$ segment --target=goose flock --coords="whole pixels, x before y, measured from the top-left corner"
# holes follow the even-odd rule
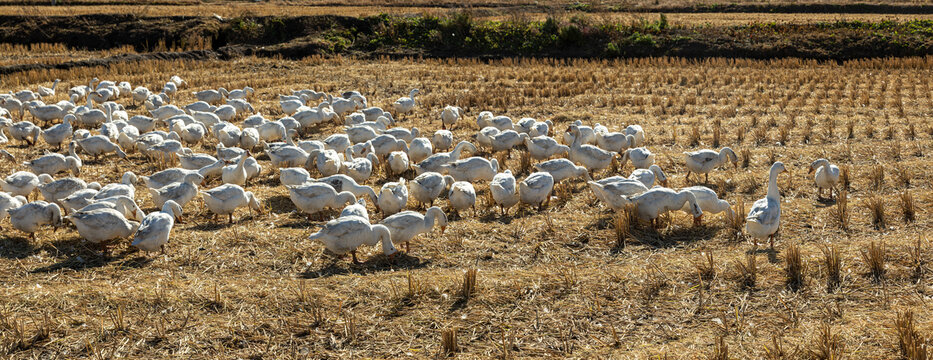
[[[646,147],[649,139],[641,125],[629,125],[616,132],[601,124],[585,125],[581,120],[562,125],[525,117],[518,121],[484,110],[476,116],[475,135],[459,139],[448,129],[472,127],[463,108],[449,105],[440,111],[438,130],[429,134],[416,127],[399,126],[399,120],[418,110],[417,88],[390,104],[387,110],[372,105],[356,90],[333,95],[308,89],[278,96],[283,117],[273,120],[256,111],[249,101],[255,90],[216,88],[191,93],[197,101],[186,105],[172,103],[189,84],[175,75],[160,89],[134,88],[127,82],[94,80],[67,90],[69,99],[48,105],[41,99],[54,97],[58,80],[51,87],[0,94],[0,146],[43,147],[44,155],[17,161],[24,170],[0,174],[0,223],[8,218],[12,227],[32,237],[45,226],[60,228],[71,222],[80,237],[94,244],[111,244],[118,239],[131,239],[131,245],[145,252],[166,251],[174,226],[199,198],[212,215],[226,216],[232,224],[237,209],[263,214],[263,202],[249,188],[262,178],[272,179],[302,215],[327,222],[310,236],[336,255],[350,254],[356,262],[359,247],[381,245],[383,254],[393,256],[401,243],[409,251],[409,243],[439,226],[441,233],[454,219],[476,214],[477,192],[489,191],[487,206],[495,206],[503,217],[514,207],[547,209],[558,185],[573,186],[578,181],[588,185],[597,199],[614,212],[632,208],[635,216],[656,226],[662,214],[679,211],[689,214],[698,225],[706,212],[735,215],[731,205],[706,186],[669,189],[668,176],[656,161],[656,155]],[[770,170],[766,197],[755,202],[746,218],[746,233],[753,239],[773,239],[780,226],[781,202],[776,177],[786,169],[779,161]],[[119,183],[102,184],[80,178],[85,161],[121,163],[128,160],[145,161],[157,169],[148,174],[124,173]],[[731,148],[684,152],[686,176],[703,174],[704,178],[727,163],[739,161]],[[820,195],[829,188],[831,197],[839,179],[839,169],[822,158],[810,165]],[[529,169],[507,169],[504,162],[515,152],[531,161]],[[152,206],[143,205],[136,191],[141,185],[150,196]],[[324,135],[323,125],[342,126],[343,131]],[[619,173],[630,161],[633,169],[628,176]],[[270,160],[261,164],[256,158],[262,154]],[[144,214],[142,207],[159,210]],[[123,103],[133,105],[132,116]],[[368,205],[379,215],[371,217]]]

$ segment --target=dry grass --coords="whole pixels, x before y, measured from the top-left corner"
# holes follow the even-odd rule
[[[516,118],[553,119],[559,131],[575,119],[605,124],[615,131],[628,124],[642,124],[648,135],[649,148],[659,156],[674,187],[683,184],[683,162],[684,140],[692,125],[722,122],[723,142],[748,155],[745,168],[715,170],[712,178],[723,178],[737,215],[733,226],[725,214],[705,216],[706,226],[693,229],[690,217],[675,211],[660,238],[650,229],[631,227],[624,252],[612,252],[617,240],[611,215],[580,182],[570,182],[566,200],[550,207],[551,231],[544,214],[533,211],[502,217],[481,213],[451,221],[445,233],[423,233],[411,253],[388,259],[372,248],[362,249],[360,266],[324,255],[322,245],[305,240],[324,223],[299,216],[275,176],[264,174],[249,186],[269,211],[228,225],[213,222],[198,199],[186,206],[187,223],[177,224],[166,255],[143,256],[119,240],[108,257],[81,240],[74,229],[42,229],[34,242],[5,226],[0,238],[0,276],[4,283],[0,342],[4,358],[123,358],[423,358],[437,354],[441,329],[458,328],[459,358],[488,358],[502,355],[504,341],[512,358],[568,357],[585,358],[702,358],[718,336],[725,336],[732,358],[762,358],[772,346],[771,334],[780,334],[788,357],[796,346],[806,351],[818,325],[830,319],[840,342],[864,359],[899,358],[891,328],[891,311],[885,304],[915,305],[916,319],[930,319],[931,309],[917,304],[917,291],[929,291],[927,282],[912,277],[914,264],[907,252],[918,236],[933,228],[924,210],[932,198],[929,151],[918,157],[902,155],[901,163],[913,170],[910,190],[918,210],[915,222],[888,221],[885,231],[873,231],[864,203],[873,193],[868,171],[875,164],[874,153],[890,172],[888,184],[877,191],[898,218],[895,162],[884,159],[890,141],[880,139],[887,124],[917,123],[917,140],[900,139],[905,149],[933,147],[928,120],[933,59],[863,60],[841,64],[791,60],[778,61],[649,59],[611,61],[495,60],[367,60],[311,58],[299,61],[244,58],[229,62],[156,61],[97,68],[27,72],[0,77],[0,93],[50,84],[57,77],[64,89],[97,77],[157,88],[176,73],[192,85],[178,94],[177,105],[193,102],[190,92],[213,87],[254,87],[253,105],[268,118],[282,117],[276,95],[304,87],[333,93],[354,88],[366,94],[372,105],[385,107],[414,87],[422,89],[419,107],[397,124],[431,133],[439,127],[435,110],[447,104],[463,106],[470,124],[481,109]],[[734,284],[735,263],[748,264],[749,242],[737,241],[750,203],[764,196],[770,153],[786,164],[789,172],[779,178],[783,212],[778,252],[757,251],[754,291]],[[848,232],[840,232],[828,216],[835,206],[806,197],[813,185],[804,168],[817,157],[843,158],[842,123],[853,120],[858,140],[851,143],[850,223]],[[811,286],[793,294],[786,290],[782,259],[793,242],[803,255],[818,256],[821,243],[837,245],[842,279],[832,295]],[[751,134],[736,143],[737,130],[758,116],[760,127],[791,112],[798,118],[787,144],[753,146]],[[137,153],[124,160],[87,161],[81,175],[86,181],[119,182],[115,167],[145,175],[155,170]],[[890,246],[884,292],[869,276],[848,276],[865,271],[858,253],[873,240]],[[714,254],[717,275],[700,285],[696,263],[702,252]],[[460,300],[465,269],[483,269],[468,303]],[[21,160],[34,158],[48,149],[42,142],[35,148],[0,145]],[[825,116],[838,118],[837,137],[828,145],[822,139]],[[661,103],[652,106],[652,96],[669,99],[670,107],[685,107],[684,114],[665,114]],[[814,118],[815,143],[800,142],[807,118]],[[320,140],[339,128],[330,124],[303,137]],[[453,132],[456,140],[471,139],[476,129],[466,126]],[[139,186],[138,199],[145,212],[157,210]],[[119,332],[110,317],[121,309],[126,332]],[[890,104],[904,97],[904,118]],[[871,126],[879,127],[875,140],[861,136]],[[25,168],[4,161],[3,174]],[[838,306],[843,316],[830,315],[823,304]],[[683,137],[673,145],[665,142],[676,131]],[[514,153],[507,166],[518,169],[520,159]],[[259,154],[259,162],[268,169],[269,159]],[[839,93],[837,105],[825,93]],[[872,99],[867,106],[859,102],[863,94]],[[212,147],[196,146],[195,151],[212,152]],[[128,105],[130,116],[143,111]],[[377,188],[384,179],[366,181]]]
[[[918,329],[914,317],[914,312],[909,309],[903,312],[898,312],[894,324],[898,340],[898,347],[902,358],[908,360],[927,360],[930,346],[927,339]]]
[[[729,355],[729,350],[728,346],[725,341],[724,337],[721,336],[717,338],[714,348],[709,355],[707,355],[706,359],[711,360],[727,360],[731,359]]]
[[[797,291],[804,287],[806,283],[806,265],[800,253],[800,247],[796,244],[789,244],[785,251],[785,264],[784,268],[786,285],[793,291]]]
[[[450,356],[461,351],[457,341],[457,328],[449,328],[451,329],[446,329],[441,332],[441,345],[440,354],[444,356]]]
[[[842,359],[844,355],[844,351],[845,347],[843,342],[838,334],[833,333],[832,328],[829,324],[822,324],[819,329],[817,334],[813,338],[809,352],[812,359],[823,360],[831,360]]]
[[[884,200],[882,196],[877,193],[873,194],[866,200],[865,205],[869,213],[870,224],[876,229],[886,229],[886,221]]]
[[[849,196],[847,191],[844,190],[839,193],[836,199],[836,203],[830,213],[833,219],[843,231],[848,231],[850,227],[849,223],[851,216],[848,207],[848,198]]]
[[[899,202],[902,214],[902,217],[905,223],[909,223],[915,221],[916,219],[917,208],[912,195],[908,189],[899,194]]]
[[[752,289],[756,286],[758,275],[758,268],[756,256],[752,254],[746,256],[745,262],[739,261],[735,262],[735,267],[737,275],[736,279],[741,288],[748,289]]]
[[[820,248],[823,256],[822,259],[822,263],[826,279],[826,288],[828,293],[832,293],[841,285],[842,279],[841,273],[842,265],[841,257],[837,245],[831,245],[829,246],[824,246]]]
[[[872,241],[866,249],[861,250],[861,256],[871,278],[876,282],[880,282],[884,280],[886,271],[885,263],[886,261],[886,252],[884,243],[879,244],[873,241]]]

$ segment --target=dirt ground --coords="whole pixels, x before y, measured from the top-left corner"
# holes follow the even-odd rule
[[[467,116],[454,132],[457,140],[472,140],[478,112],[553,120],[559,133],[573,120],[603,124],[614,130],[640,123],[673,187],[693,185],[684,178],[683,151],[713,147],[713,127],[720,122],[720,144],[748,154],[748,165],[714,170],[707,185],[731,203],[744,202],[746,209],[766,192],[767,171],[773,159],[786,163],[788,172],[780,177],[783,217],[775,251],[732,235],[723,214],[706,216],[704,225],[694,228],[688,215],[677,211],[660,233],[643,224],[635,226],[621,248],[616,240],[613,216],[582,182],[569,182],[546,211],[529,209],[503,217],[485,206],[486,184],[479,184],[478,210],[455,215],[445,233],[422,234],[409,253],[388,260],[374,249],[363,250],[361,266],[333,257],[306,237],[324,224],[299,215],[262,154],[263,176],[249,185],[268,211],[260,215],[237,211],[235,224],[212,219],[198,199],[185,208],[188,221],[175,227],[166,255],[138,253],[121,240],[107,253],[84,242],[73,228],[42,231],[31,241],[4,222],[0,245],[0,345],[10,358],[423,358],[438,355],[443,331],[454,330],[460,358],[567,356],[573,358],[705,358],[721,336],[732,358],[762,358],[774,353],[777,343],[789,358],[812,358],[819,349],[819,332],[826,324],[848,358],[879,359],[899,356],[894,320],[899,310],[914,309],[921,332],[932,334],[929,263],[915,264],[909,252],[921,240],[921,259],[929,259],[933,170],[930,73],[933,57],[845,62],[648,59],[614,61],[359,60],[315,57],[300,61],[243,58],[230,61],[158,61],[64,70],[32,71],[5,77],[1,91],[33,88],[61,77],[60,93],[95,76],[158,89],[174,73],[190,82],[174,103],[191,103],[190,90],[255,87],[251,102],[266,117],[279,118],[277,95],[305,87],[323,91],[360,90],[373,105],[386,106],[415,87],[423,92],[413,115],[400,116],[397,126],[418,127],[424,135],[440,128],[438,112],[446,104],[463,106]],[[837,202],[817,199],[808,164],[821,156],[850,171],[848,231],[834,218]],[[146,175],[158,170],[136,153],[126,160],[85,158],[82,179],[104,183],[118,181],[124,170]],[[805,285],[795,292],[786,285],[787,248],[798,243],[805,267]],[[886,274],[881,282],[871,279],[861,253],[873,242],[885,244]],[[821,248],[834,245],[841,255],[841,285],[829,291]],[[758,270],[754,286],[743,287],[737,264],[754,255]],[[883,227],[872,227],[867,202],[874,195],[883,201],[886,217]],[[49,149],[42,142],[34,148],[0,144],[23,162]],[[900,195],[907,190],[915,203],[915,221],[904,222]],[[468,299],[460,295],[465,271],[476,268],[476,289]],[[698,272],[705,253],[712,253],[714,276],[701,281]],[[143,186],[137,186],[137,199],[146,212],[155,210]],[[870,173],[880,165],[885,173],[880,187],[874,187]],[[305,137],[320,139],[339,129],[329,125]],[[4,175],[24,168],[4,161],[0,166]],[[521,173],[517,149],[506,166]],[[377,187],[387,180],[380,173],[367,184]],[[130,116],[142,112],[125,99]],[[374,223],[382,218],[370,205]],[[194,149],[211,153],[211,146]]]

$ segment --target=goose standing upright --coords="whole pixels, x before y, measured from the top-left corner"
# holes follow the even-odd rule
[[[718,152],[708,149],[691,152],[684,152],[686,159],[686,166],[688,170],[686,178],[689,179],[691,172],[705,175],[705,182],[708,182],[708,174],[714,169],[718,167],[727,161],[731,161],[735,165],[738,159],[734,151],[728,147],[724,147]]]
[[[771,248],[773,248],[774,237],[780,226],[781,206],[780,192],[777,183],[777,176],[786,170],[783,162],[776,162],[771,167],[769,173],[769,183],[766,197],[758,200],[754,203],[746,218],[746,231],[753,239],[757,248],[758,239],[769,238]]]
[[[566,132],[573,134],[573,140],[570,146],[569,156],[571,161],[578,163],[586,167],[588,171],[601,170],[609,167],[617,153],[604,150],[592,145],[587,144],[583,144],[583,137],[577,125],[571,125]]]
[[[421,207],[425,204],[432,207],[434,200],[438,198],[442,192],[448,188],[455,180],[449,175],[445,176],[435,172],[426,172],[417,176],[410,184],[410,188],[411,194]]]
[[[147,215],[143,218],[135,234],[131,245],[141,250],[148,252],[152,252],[159,248],[164,253],[164,246],[168,243],[171,231],[174,225],[176,218],[180,219],[182,212],[182,206],[169,199],[162,207],[160,212],[154,212]]]
[[[299,210],[307,214],[309,218],[313,215],[318,214],[326,208],[337,209],[356,201],[356,197],[353,193],[345,191],[339,192],[333,187],[326,183],[306,183],[296,186],[285,186],[289,191],[290,198]]]
[[[337,255],[352,254],[353,263],[359,263],[356,252],[361,245],[373,246],[381,242],[383,253],[387,256],[391,256],[398,252],[393,245],[389,228],[384,225],[378,224],[372,225],[367,220],[354,216],[336,218],[326,223],[322,229],[308,237],[311,241],[321,241],[329,251]]]
[[[38,88],[37,94],[41,97],[50,97],[55,95],[55,90],[57,86],[60,82],[60,79],[55,79],[51,88],[44,87],[40,85]]]
[[[428,209],[424,215],[414,211],[406,211],[394,214],[382,220],[380,224],[385,225],[390,231],[392,242],[396,244],[404,243],[406,253],[409,252],[409,242],[419,234],[431,231],[435,226],[439,226],[442,235],[448,224],[448,220],[441,208],[436,206]]]
[[[521,181],[519,191],[520,201],[525,204],[534,205],[541,207],[547,206],[550,200],[550,196],[554,186],[554,179],[548,172],[536,172],[529,175]]]
[[[840,170],[837,166],[833,165],[826,159],[821,158],[810,164],[809,173],[816,172],[814,180],[818,190],[818,199],[822,199],[822,193],[823,189],[830,189],[830,199],[833,199],[833,192],[836,191],[834,187],[838,184],[840,177]]]
[[[408,96],[400,98],[392,104],[393,108],[397,114],[406,114],[413,111],[416,104],[414,99],[416,95],[418,95],[420,91],[417,89],[412,89]]]
[[[451,106],[449,105],[442,109],[440,117],[442,124],[442,129],[447,129],[448,125],[452,129],[453,127],[460,118],[463,111],[459,106]]]
[[[507,171],[495,175],[490,183],[489,188],[494,201],[499,207],[503,215],[507,215],[509,208],[515,205],[519,202],[518,190],[516,184],[516,180],[509,169]]]

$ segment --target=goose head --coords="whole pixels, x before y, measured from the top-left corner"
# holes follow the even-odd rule
[[[395,247],[391,240],[391,234],[389,230],[385,225],[377,224],[372,226],[373,233],[379,240],[382,244],[382,248],[383,252],[386,256],[393,257],[398,251]]]
[[[334,199],[335,203],[333,207],[337,208],[338,207],[342,207],[356,202],[356,198],[354,194],[350,192],[345,191],[337,194]]]
[[[660,182],[662,186],[667,187],[668,187],[668,179],[666,175],[660,167],[661,166],[655,165],[657,164],[652,164],[649,168],[649,170],[653,172],[655,175],[658,181]]]
[[[723,158],[723,161],[727,159],[733,163],[734,167],[736,167],[737,169],[738,158],[734,150],[729,147],[723,147],[720,151],[720,158]]]
[[[263,214],[262,206],[252,192],[247,191],[245,194],[248,201],[248,209],[252,210],[256,210],[259,214]]]
[[[122,184],[127,185],[134,185],[136,184],[138,180],[136,175],[132,172],[128,171],[123,174],[121,181]]]
[[[57,228],[61,226],[63,220],[61,208],[55,203],[51,203],[47,206],[46,210],[50,219],[52,223],[53,227]]]
[[[173,200],[167,200],[163,205],[161,209],[162,212],[172,216],[173,220],[181,221],[183,214],[183,209],[178,203]]]
[[[808,173],[813,173],[813,172],[821,167],[830,165],[828,160],[824,158],[821,158],[816,160],[810,165]]]

